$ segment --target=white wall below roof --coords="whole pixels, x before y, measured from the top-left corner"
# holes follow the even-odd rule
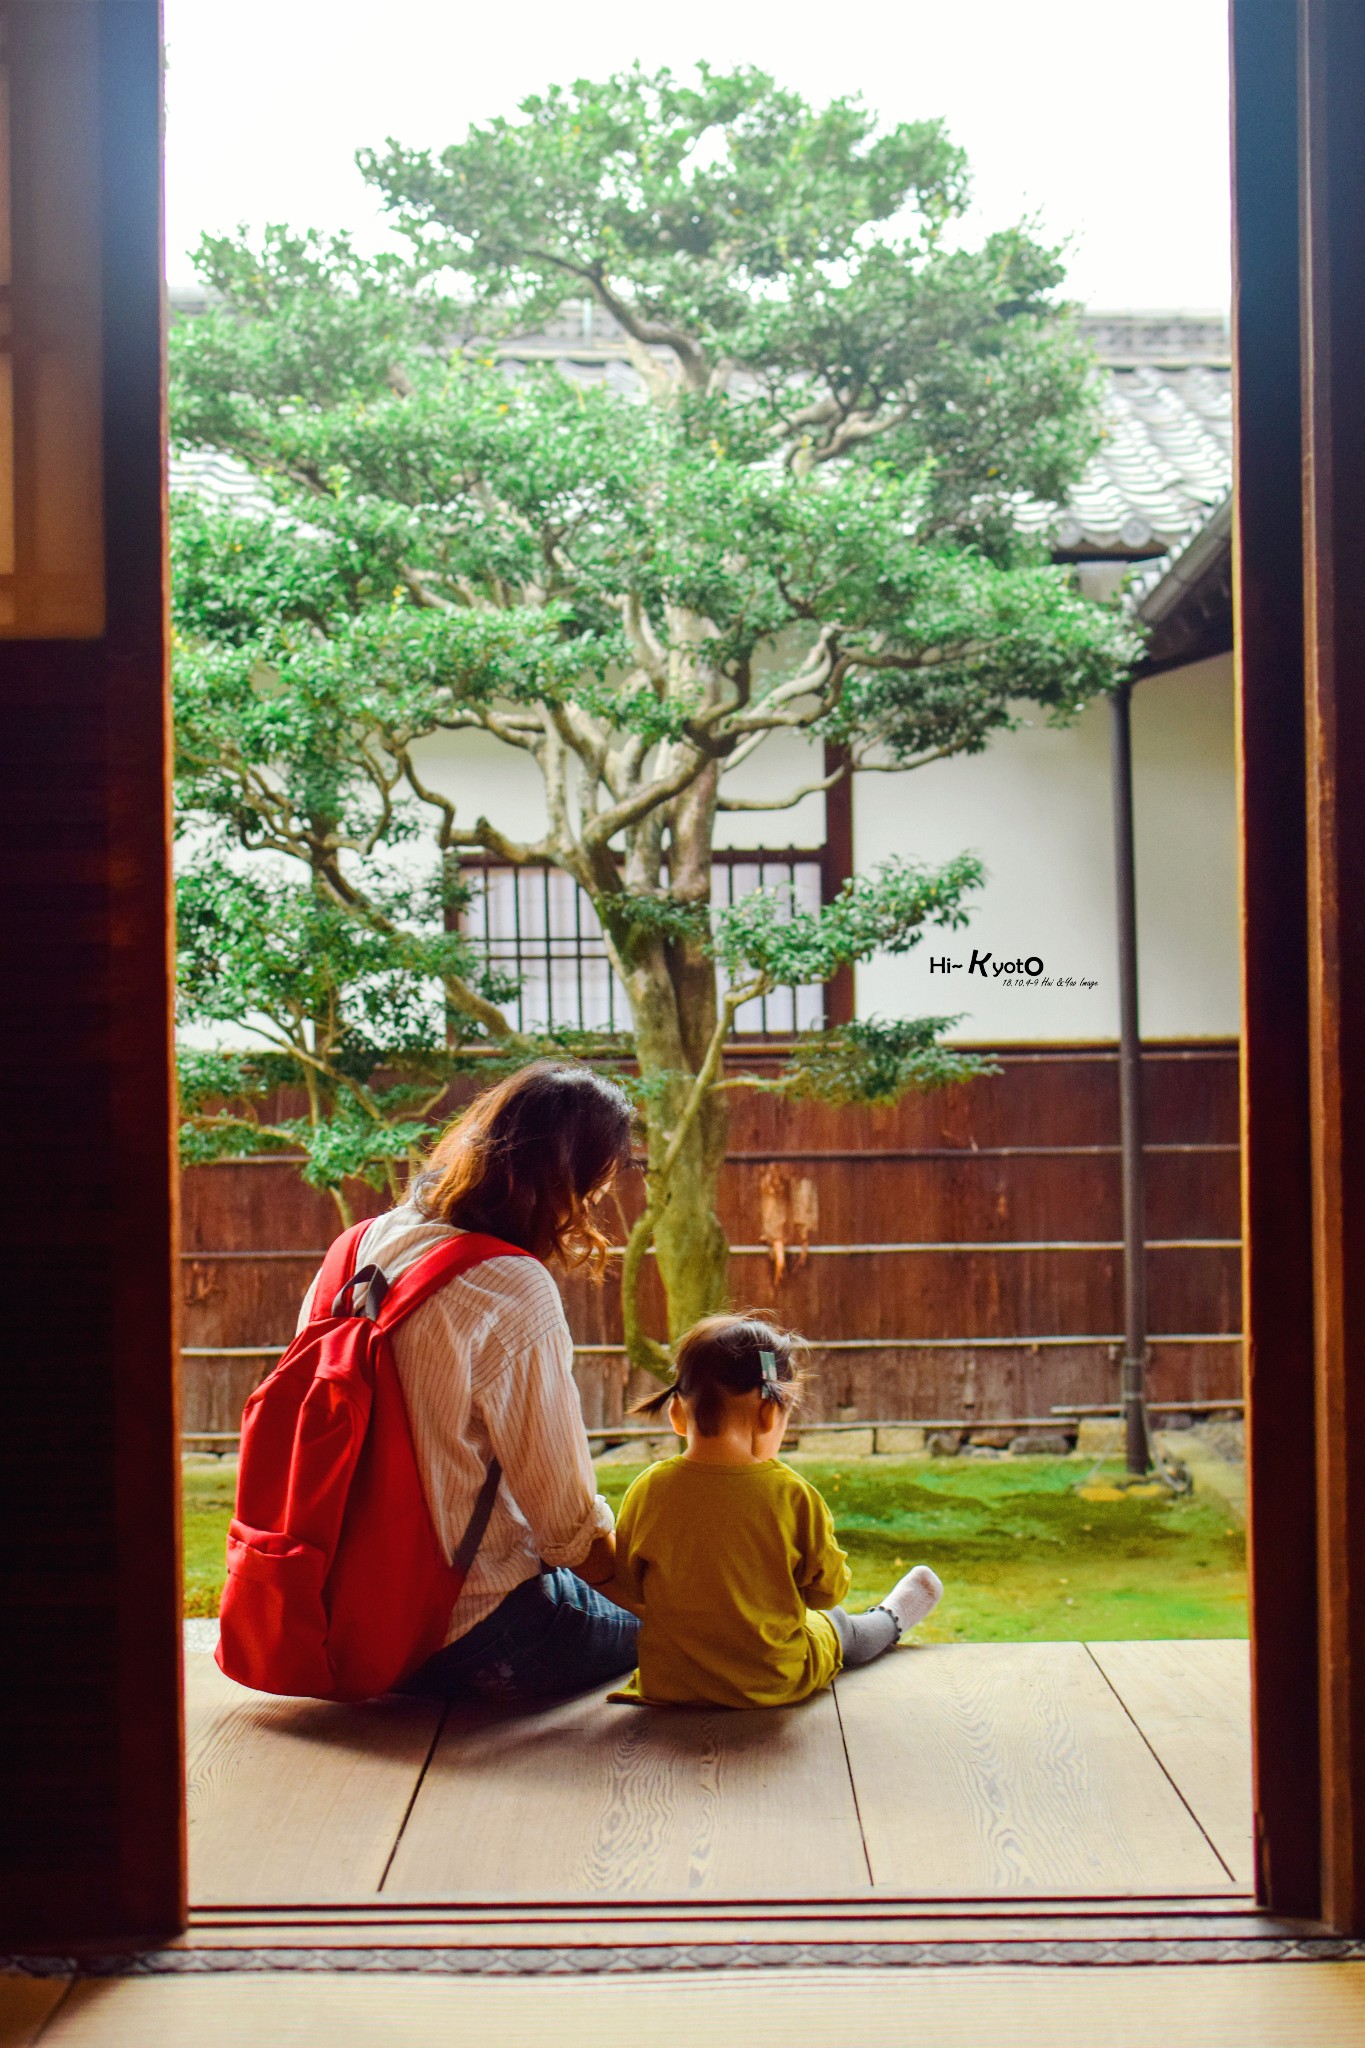
[[[547,815],[540,772],[529,755],[481,732],[447,733],[417,742],[413,749],[415,765],[428,785],[456,802],[458,824],[471,826],[482,813],[509,837],[533,840],[543,834]],[[777,733],[723,781],[723,793],[734,798],[768,800],[784,796],[821,778],[822,748],[793,734]],[[820,847],[824,841],[824,797],[813,793],[788,810],[724,812],[717,821],[716,844],[722,847]]]
[[[989,875],[963,932],[929,935],[910,955],[874,961],[857,972],[859,1015],[964,1014],[955,1037],[993,1043],[1113,1038],[1117,1029],[1108,707],[1096,703],[1070,728],[1054,731],[1041,719],[998,738],[982,755],[958,757],[909,774],[860,777],[854,792],[855,859],[862,869],[895,852],[940,861],[969,848],[981,854]],[[1142,1031],[1151,1038],[1236,1035],[1239,1008],[1232,662],[1225,656],[1145,681],[1136,689],[1133,712]],[[423,743],[417,751],[423,774],[458,802],[461,824],[483,813],[514,837],[536,838],[546,815],[538,771],[527,757],[482,734],[458,734]],[[823,837],[823,799],[815,795],[790,812],[729,813],[719,821],[718,844],[818,845]],[[819,747],[781,735],[726,783],[737,795],[774,795],[820,775]],[[1038,955],[1053,986],[1017,987],[967,971],[974,949],[1001,961]],[[962,962],[957,973],[929,973],[935,955]]]
[[[1142,1026],[1145,1036],[1237,1036],[1240,1028],[1240,929],[1233,658],[1230,654],[1141,683],[1133,698],[1140,944],[1147,950],[1141,986]]]
[[[930,935],[906,957],[877,960],[857,972],[859,1015],[962,1014],[957,1039],[996,1042],[1112,1038],[1118,1030],[1108,706],[1096,703],[1070,729],[1052,730],[1041,720],[998,738],[983,753],[934,764],[905,776],[861,777],[854,795],[855,859],[860,870],[895,852],[940,861],[969,848],[981,856],[989,874],[964,931]],[[1239,1005],[1232,657],[1221,657],[1142,682],[1134,695],[1133,728],[1142,1032],[1151,1038],[1237,1035]],[[1052,985],[1007,986],[1007,977],[970,972],[973,950],[999,963],[1036,955]],[[954,972],[930,972],[932,956],[962,963]]]
[[[722,796],[745,800],[771,800],[785,796],[820,779],[824,770],[822,745],[787,731],[771,735],[749,759],[722,778]],[[824,794],[809,794],[789,809],[774,811],[740,811],[723,813],[718,817],[715,842],[718,847],[821,847],[825,839]]]
[[[417,742],[412,749],[414,765],[427,786],[456,804],[456,823],[462,829],[471,828],[482,815],[510,839],[535,841],[545,832],[547,815],[543,782],[535,762],[528,754],[503,742],[486,732],[445,732]]]

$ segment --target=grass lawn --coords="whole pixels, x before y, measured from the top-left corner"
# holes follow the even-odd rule
[[[184,1563],[184,1609],[186,1616],[211,1617],[217,1616],[225,1572],[225,1548],[228,1523],[233,1509],[236,1479],[236,1461],[216,1460],[182,1465],[182,1492]]]
[[[913,1562],[929,1562],[945,1581],[945,1599],[920,1635],[929,1641],[1060,1640],[1245,1636],[1246,1630],[1245,1534],[1218,1495],[1200,1491],[1180,1499],[1163,1492],[1115,1495],[1118,1460],[1095,1471],[1089,1459],[863,1459],[843,1461],[792,1459],[829,1500],[855,1575],[850,1606],[870,1605]],[[235,1480],[231,1464],[185,1466],[186,1613],[215,1615],[222,1583],[224,1542]],[[641,1467],[606,1462],[598,1467],[600,1489],[615,1506]]]

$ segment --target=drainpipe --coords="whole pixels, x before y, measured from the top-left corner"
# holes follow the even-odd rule
[[[1119,997],[1119,1057],[1124,1264],[1124,1330],[1121,1369],[1121,1392],[1127,1471],[1136,1477],[1148,1473],[1152,1462],[1145,1382],[1148,1351],[1145,1232],[1144,1139],[1138,995],[1138,972],[1131,738],[1131,682],[1123,682],[1111,699],[1111,747],[1115,856]]]
[[[1153,1456],[1146,1402],[1146,1368],[1148,1359],[1143,1108],[1139,1011],[1131,724],[1131,679],[1119,686],[1111,700],[1111,755],[1115,869],[1119,1011],[1119,1060],[1123,1228],[1124,1322],[1121,1364],[1121,1398],[1127,1471],[1141,1477],[1152,1469]],[[1119,600],[1127,564],[1117,560],[1077,564],[1077,586],[1093,601],[1113,604]]]

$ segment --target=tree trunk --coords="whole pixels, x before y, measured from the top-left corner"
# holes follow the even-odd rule
[[[710,1096],[703,1102],[664,1181],[664,1158],[689,1102],[705,1046],[716,1017],[714,963],[696,942],[666,942],[654,935],[637,945],[626,983],[632,1007],[636,1051],[641,1077],[647,1084],[645,1116],[649,1205],[659,1208],[653,1230],[654,1248],[667,1302],[668,1340],[675,1341],[700,1317],[726,1305],[729,1245],[714,1210],[719,1171],[724,1156],[727,1115],[724,1097]],[[629,1261],[622,1284],[633,1289],[636,1276]],[[642,1354],[636,1363],[656,1363]]]
[[[635,1048],[645,1091],[648,1193],[654,1250],[667,1304],[667,1338],[673,1343],[700,1317],[725,1307],[728,1294],[728,1243],[716,1213],[717,1184],[726,1146],[728,1107],[724,1095],[709,1093],[698,1105],[692,1100],[718,1016],[715,961],[699,936],[667,937],[626,924],[614,934],[631,1008]],[[669,896],[706,914],[709,907],[711,844],[716,792],[715,770],[707,770],[679,801],[669,817]],[[635,1341],[633,1309],[645,1242],[637,1232],[623,1270],[628,1345],[634,1362],[658,1369],[663,1359],[642,1333]],[[654,820],[633,844],[636,886],[658,884],[664,862],[661,820]],[[665,1157],[691,1106],[695,1114],[665,1176]]]
[[[728,1300],[728,1241],[716,1212],[719,1173],[725,1152],[728,1109],[724,1096],[710,1095],[704,1104],[669,1175],[666,1204],[655,1229],[656,1256],[667,1302],[669,1342],[675,1343],[697,1319],[726,1307]],[[651,1152],[659,1140],[651,1129]]]
[[[715,1211],[717,1175],[708,1171],[700,1146],[696,1159],[685,1154],[673,1171],[669,1203],[656,1228],[655,1241],[658,1266],[666,1295],[669,1342],[674,1345],[698,1319],[728,1306],[728,1242]]]

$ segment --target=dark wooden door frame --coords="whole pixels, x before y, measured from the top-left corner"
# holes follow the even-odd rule
[[[1365,136],[1358,114],[1365,83],[1365,14],[1354,0],[1233,0],[1234,297],[1237,434],[1236,589],[1243,870],[1244,1026],[1243,1147],[1255,1770],[1261,1896],[1280,1910],[1313,1914],[1342,1931],[1365,1932],[1365,1484],[1358,1449],[1365,1420],[1365,691]]]
[[[6,931],[0,950],[0,1063],[5,1089],[7,1286],[0,1433],[0,1594],[11,1681],[0,1689],[0,1889],[7,1938],[164,1935],[185,1920],[176,1343],[176,1200],[172,1062],[161,193],[161,38],[158,0],[65,0],[63,32],[85,36],[97,83],[105,625],[99,638],[0,640],[0,815]],[[77,120],[43,37],[47,9],[12,0],[6,11],[17,123]],[[61,228],[40,192],[21,227],[30,238]]]
[[[101,40],[107,630],[99,641],[0,643],[7,745],[0,762],[0,811],[11,889],[0,1046],[10,1087],[10,1242],[20,1281],[6,1290],[7,1370],[0,1507],[7,1635],[25,1654],[5,1693],[6,1941],[160,1940],[185,1924],[184,1789],[178,1615],[175,1202],[172,1146],[160,208],[160,30],[158,0],[87,0]],[[1365,1071],[1365,377],[1359,373],[1365,318],[1365,17],[1354,0],[1231,0],[1236,214],[1237,576],[1245,965],[1243,1093],[1256,1786],[1262,1903],[1365,1934],[1365,1474],[1350,1459],[1365,1399],[1365,1116],[1356,1077]]]
[[[1315,1464],[1304,735],[1298,205],[1297,9],[1281,0],[1233,0],[1231,52],[1234,234],[1233,337],[1235,411],[1234,590],[1241,866],[1243,1279],[1250,1533],[1256,1564],[1251,1583],[1254,1760],[1260,1896],[1281,1910],[1316,1915],[1319,1905]]]
[[[1365,1927],[1365,1347],[1365,645],[1365,173],[1365,13],[1356,0],[1301,0],[1300,68],[1305,638],[1309,1024],[1316,1421],[1322,1913],[1334,1926]]]

